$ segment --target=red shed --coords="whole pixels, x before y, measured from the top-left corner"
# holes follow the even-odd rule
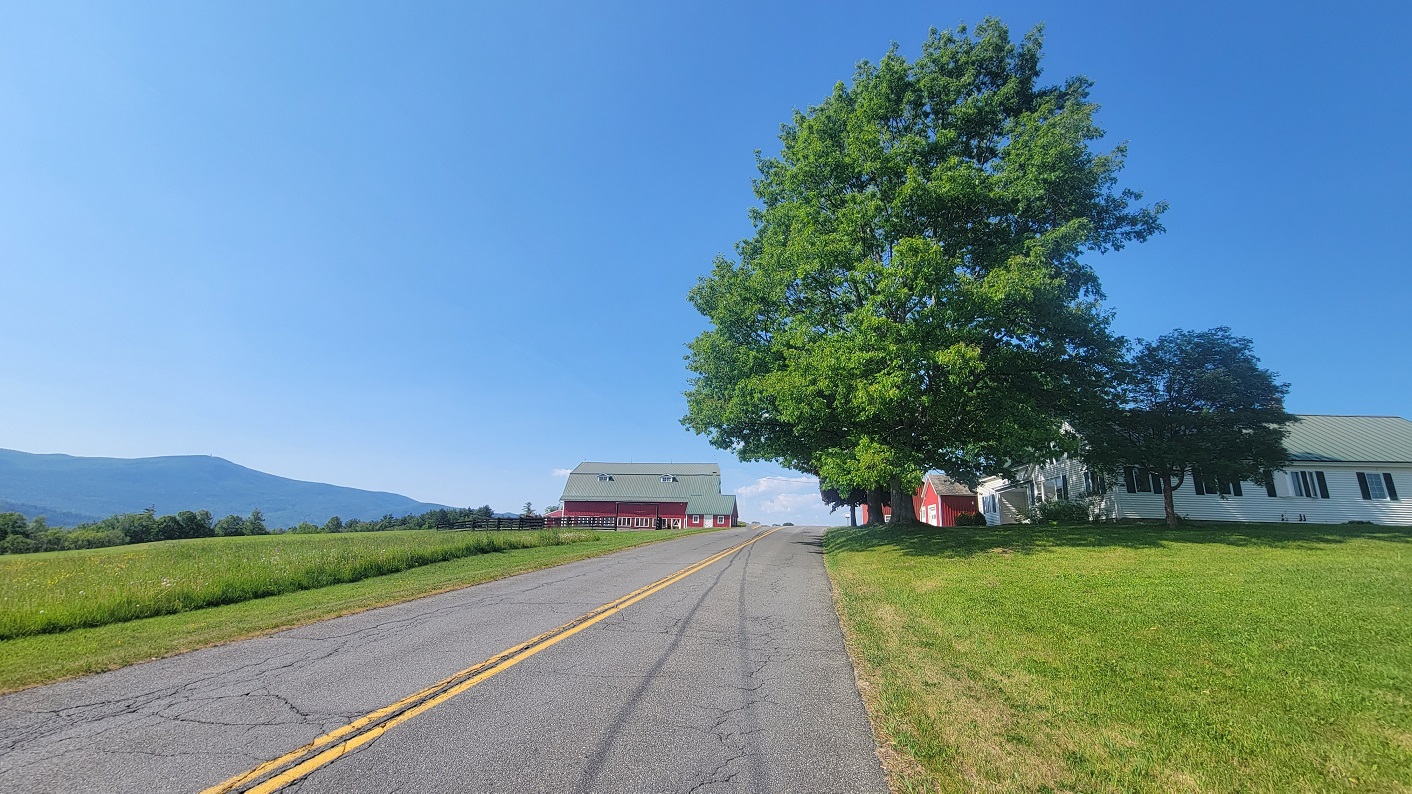
[[[936,526],[955,526],[955,515],[966,512],[973,513],[978,511],[977,496],[969,488],[940,473],[928,473],[912,496],[914,511],[920,522]],[[861,508],[861,519],[865,524],[868,519],[868,508],[864,504]],[[884,505],[884,521],[890,520],[891,508]]]

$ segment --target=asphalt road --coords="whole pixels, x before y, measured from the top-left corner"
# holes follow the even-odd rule
[[[769,535],[474,684],[294,782],[287,790],[305,792],[887,792],[832,604],[819,543],[821,528],[788,527]],[[290,630],[272,635],[0,697],[0,792],[192,792],[219,784],[454,674],[758,534],[750,530],[728,530],[669,541]]]

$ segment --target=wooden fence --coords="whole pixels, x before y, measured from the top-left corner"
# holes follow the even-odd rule
[[[617,519],[611,516],[596,517],[572,516],[567,517],[523,516],[505,518],[474,516],[473,517],[436,525],[438,530],[537,530],[549,528],[564,528],[569,527],[618,530]],[[656,517],[649,529],[663,529],[668,527],[668,520]],[[644,529],[644,527],[622,527],[622,529]]]

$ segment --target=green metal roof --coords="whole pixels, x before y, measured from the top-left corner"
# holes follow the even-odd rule
[[[1412,421],[1396,416],[1363,416],[1299,415],[1292,424],[1284,445],[1292,460],[1369,463],[1412,463]]]
[[[568,477],[561,499],[580,501],[675,501],[686,502],[697,496],[719,497],[721,493],[719,467],[713,464],[646,463],[634,464],[586,462],[575,468]],[[663,476],[671,475],[670,481],[663,482]]]
[[[736,496],[728,494],[700,494],[691,496],[687,504],[686,513],[696,515],[729,515],[733,513],[736,505]]]
[[[572,474],[623,474],[658,475],[667,474],[714,475],[719,476],[720,472],[719,465],[712,463],[622,463],[600,462],[583,462],[573,470]]]

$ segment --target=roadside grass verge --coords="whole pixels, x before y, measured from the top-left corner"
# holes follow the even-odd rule
[[[519,547],[496,553],[479,553],[358,580],[215,606],[97,626],[0,640],[0,693],[131,664],[438,593],[543,568],[606,554],[633,546],[675,538],[710,530],[653,531],[649,532],[594,532],[595,539],[563,544]],[[431,543],[437,538],[482,533],[380,532],[368,535],[415,535]],[[121,551],[120,547],[82,552],[65,552],[24,556],[39,557]],[[246,541],[279,539],[283,536],[201,539],[219,541]],[[302,540],[359,536],[351,534],[296,536]],[[149,546],[196,543],[201,541],[173,541]]]
[[[597,532],[444,532],[415,530],[371,533],[229,537],[169,541],[108,548],[0,557],[0,640],[83,627],[92,627],[351,582],[462,557],[518,549],[598,540]]]
[[[826,537],[826,560],[864,693],[896,791],[1404,791],[1412,789],[1412,530],[1364,526],[1213,525],[1177,529],[1131,526],[834,529]]]

